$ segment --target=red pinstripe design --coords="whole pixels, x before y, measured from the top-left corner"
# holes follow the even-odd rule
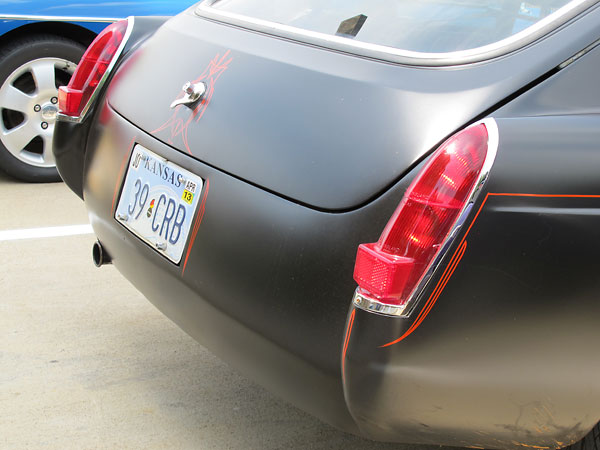
[[[390,346],[401,341],[407,337],[418,328],[435,304],[459,263],[463,256],[466,249],[467,243],[463,242],[458,249],[435,288],[425,305],[409,329],[399,338],[381,346],[381,348]]]
[[[125,168],[131,154],[132,149],[137,136],[134,137],[129,144],[129,152],[126,152],[123,158],[119,172],[119,174],[117,178],[113,196],[113,199],[111,207],[111,214],[114,215],[115,211],[115,206],[118,192],[122,182]]]
[[[180,137],[188,153],[191,155],[192,153],[188,140],[188,129],[193,121],[199,122],[203,116],[212,98],[217,80],[228,68],[233,59],[230,55],[230,50],[227,50],[223,55],[217,54],[210,62],[202,74],[191,83],[197,83],[201,81],[207,82],[207,90],[205,96],[194,109],[190,116],[189,110],[181,105],[177,106],[169,119],[163,124],[155,130],[151,131],[150,134],[154,135],[166,129],[170,135],[167,142],[172,145],[175,138]],[[184,94],[180,93],[177,98],[182,98]]]
[[[384,348],[395,344],[402,341],[417,329],[430,312],[450,279],[461,260],[465,252],[467,244],[466,239],[470,231],[487,201],[489,197],[495,196],[500,197],[506,196],[519,197],[556,198],[600,198],[600,195],[553,194],[537,194],[515,193],[488,193],[484,199],[470,225],[437,284],[421,311],[409,329],[400,337],[379,347]]]
[[[503,196],[524,197],[528,197],[551,198],[600,198],[600,195],[589,195],[567,194],[536,194],[514,193],[489,193],[488,196]]]
[[[350,316],[346,333],[342,356],[342,377],[345,382],[345,363],[346,355],[352,330],[354,320],[356,311],[357,310],[353,309]]]
[[[205,208],[206,201],[210,186],[210,181],[206,178],[203,196],[197,212],[192,233],[184,261],[182,271],[182,276],[184,275],[190,253],[195,241],[198,232],[204,216]]]

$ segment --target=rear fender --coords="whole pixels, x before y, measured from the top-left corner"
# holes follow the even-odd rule
[[[600,115],[580,115],[530,118],[498,119],[499,137],[498,155],[487,185],[458,240],[410,318],[395,318],[380,316],[357,309],[350,309],[343,360],[345,396],[352,415],[364,434],[382,440],[495,448],[558,448],[580,440],[600,419],[600,361],[596,358],[600,334],[598,330],[600,279],[597,275],[597,256],[600,251]],[[438,295],[429,311],[424,309],[434,295]],[[421,317],[420,326],[407,331]]]

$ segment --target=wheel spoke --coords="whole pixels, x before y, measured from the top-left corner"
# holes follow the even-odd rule
[[[32,125],[31,121],[26,121],[21,125],[10,130],[2,132],[2,142],[9,151],[17,157],[28,143],[39,134],[37,131]]]
[[[52,151],[52,134],[43,134],[43,158],[44,164],[54,166],[55,162],[54,155]]]
[[[18,111],[28,115],[30,111],[33,98],[8,83],[0,89],[0,108],[3,108]]]
[[[39,61],[35,61],[31,66],[32,73],[36,86],[38,94],[42,92],[52,92],[57,90],[55,76],[55,65],[53,61],[47,61],[41,60]]]

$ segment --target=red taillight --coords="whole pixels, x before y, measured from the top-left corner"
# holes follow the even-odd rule
[[[482,122],[458,133],[443,143],[410,186],[377,242],[359,245],[354,273],[354,278],[359,286],[359,292],[385,305],[404,306],[408,301],[449,235],[475,189],[481,175],[488,151],[488,131]]]
[[[117,55],[120,46],[124,39],[128,25],[128,20],[121,20],[110,25],[101,32],[87,49],[80,62],[68,85],[59,88],[59,110],[62,114],[73,117],[79,117],[113,61]]]

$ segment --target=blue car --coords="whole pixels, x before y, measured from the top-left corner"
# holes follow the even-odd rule
[[[111,23],[131,15],[171,16],[192,5],[194,0],[154,0],[121,2],[81,0],[75,3],[71,0],[8,0],[0,3],[0,169],[18,179],[31,182],[60,181],[52,151],[52,137],[57,111],[57,94],[59,86],[67,84],[85,50],[99,32]]]

